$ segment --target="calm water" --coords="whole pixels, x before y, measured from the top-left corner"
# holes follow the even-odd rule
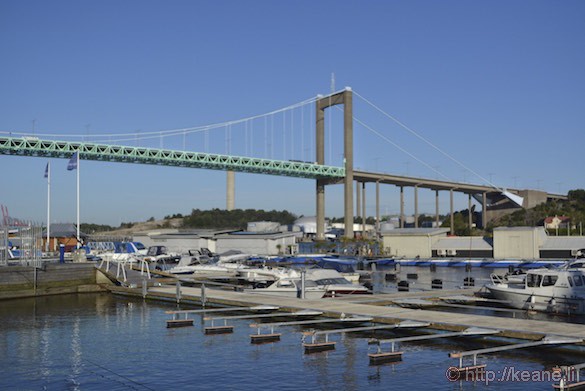
[[[194,314],[195,327],[167,329],[165,322],[169,317],[164,311],[179,308],[174,305],[123,298],[105,294],[84,294],[0,302],[0,390],[256,390],[386,390],[390,389],[465,390],[551,390],[551,382],[493,382],[487,386],[480,382],[449,382],[444,375],[447,369],[459,362],[448,357],[448,352],[486,347],[481,341],[467,342],[455,339],[432,342],[403,344],[404,358],[401,363],[370,366],[366,354],[374,348],[367,345],[367,335],[335,335],[330,339],[338,341],[336,351],[307,355],[302,352],[300,328],[282,328],[281,342],[261,345],[250,345],[249,335],[252,331],[249,320],[234,321],[234,335],[205,336],[202,332],[202,317]],[[578,363],[585,360],[563,352],[548,350],[526,350],[486,356],[480,360],[498,375],[503,371],[543,371],[555,365]],[[380,336],[387,338],[396,335],[388,332]]]

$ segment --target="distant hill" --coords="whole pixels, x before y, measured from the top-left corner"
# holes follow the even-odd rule
[[[287,211],[269,211],[250,209],[237,209],[230,211],[217,209],[205,210],[193,209],[190,215],[175,214],[167,216],[163,219],[155,220],[153,216],[145,222],[123,223],[118,228],[105,225],[87,224],[81,224],[81,230],[87,234],[129,236],[136,232],[154,230],[158,228],[246,229],[247,223],[254,221],[271,221],[286,225],[292,224],[299,217]],[[530,209],[522,209],[492,221],[485,230],[489,233],[496,227],[505,226],[542,226],[545,218],[551,216],[569,216],[573,226],[585,225],[585,189],[569,190],[567,201],[553,200]],[[463,210],[455,213],[455,231],[457,235],[481,234],[481,232],[470,232],[467,223],[468,210]],[[450,220],[445,218],[443,226],[448,226]],[[474,219],[478,218],[480,212],[474,212]],[[332,218],[332,222],[343,218]],[[368,222],[373,222],[373,218],[368,218]]]
[[[266,221],[277,222],[283,225],[293,224],[297,216],[285,210],[281,211],[272,210],[272,211],[249,209],[244,210],[240,209],[236,209],[229,211],[215,208],[211,210],[204,211],[197,209],[193,209],[190,215],[183,217],[183,227],[190,228],[204,228],[221,229],[225,228],[246,229],[248,222],[259,221]]]
[[[206,210],[193,209],[191,214],[184,216],[181,214],[170,215],[160,220],[155,220],[153,216],[145,222],[129,222],[122,223],[120,227],[113,227],[105,225],[87,224],[81,224],[81,231],[87,234],[95,235],[129,236],[134,233],[162,228],[174,228],[225,229],[247,229],[247,222],[260,221],[268,221],[277,222],[283,225],[293,224],[297,216],[285,210],[281,211],[274,210],[270,211],[247,209],[248,210],[237,209],[230,211],[218,209]]]
[[[182,225],[182,218],[175,218],[167,219],[156,220],[152,219],[145,222],[128,223],[124,223],[119,227],[116,228],[105,225],[81,224],[81,231],[89,235],[112,236],[131,236],[136,233],[139,232],[155,230],[159,228],[180,228]]]

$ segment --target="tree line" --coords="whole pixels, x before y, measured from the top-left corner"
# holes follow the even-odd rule
[[[193,209],[190,214],[186,215],[178,213],[172,215],[164,216],[166,220],[173,218],[183,218],[182,227],[187,228],[228,229],[246,229],[248,222],[257,221],[266,221],[277,222],[282,225],[291,225],[298,217],[294,214],[286,210],[278,211],[274,210],[268,211],[252,209],[237,209],[229,211],[217,208],[209,210]],[[568,191],[568,200],[553,200],[539,205],[531,209],[520,209],[510,214],[490,222],[486,230],[488,234],[496,227],[503,226],[542,226],[545,218],[551,216],[567,216],[571,218],[572,225],[585,225],[585,188]],[[468,235],[473,233],[468,226],[468,218],[469,212],[467,209],[454,213],[455,233],[459,235]],[[118,229],[109,225],[89,224],[85,223],[80,225],[83,232],[89,234],[114,230]],[[434,221],[435,217],[423,214],[419,215],[419,226],[423,225],[423,221]],[[442,214],[440,218],[446,228],[450,225],[450,219]],[[481,213],[472,209],[473,221],[478,221]],[[130,228],[136,223],[124,222],[118,228]],[[332,217],[330,222],[344,222],[344,217]],[[372,217],[367,217],[366,224],[374,224],[376,220]],[[354,217],[354,223],[361,223],[361,218]],[[154,217],[150,217],[149,221],[154,221]]]
[[[259,221],[266,221],[277,222],[283,225],[293,224],[297,216],[285,210],[281,211],[273,210],[269,211],[250,209],[235,209],[230,211],[216,208],[211,210],[205,210],[193,209],[190,215],[183,216],[183,227],[188,228],[207,228],[216,229],[220,228],[233,229],[246,229],[248,222]]]

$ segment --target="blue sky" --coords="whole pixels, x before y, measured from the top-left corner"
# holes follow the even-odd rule
[[[500,187],[530,188],[562,193],[585,186],[582,153],[585,136],[585,1],[301,1],[291,2],[269,1],[23,1],[0,2],[0,82],[1,132],[31,133],[42,138],[44,134],[83,135],[90,141],[103,134],[156,132],[224,122],[261,114],[330,92],[333,72],[336,90],[347,86],[461,162],[459,166],[387,118],[359,97],[354,97],[354,116],[401,148],[381,139],[364,127],[355,123],[355,167],[368,170],[481,183],[487,178]],[[225,172],[217,171],[81,161],[81,221],[114,225],[198,209],[225,208]],[[264,157],[313,160],[313,104],[231,128],[231,153]],[[237,173],[236,178],[236,208],[286,209],[300,215],[315,215],[314,181]],[[0,156],[4,184],[0,185],[0,204],[6,205],[13,216],[39,221],[46,220],[46,181],[42,176],[48,159]],[[75,173],[66,171],[67,160],[52,159],[52,222],[75,221]],[[225,127],[205,135],[192,133],[162,140],[163,147],[226,153]],[[341,165],[341,111],[327,113],[326,159],[329,164]],[[326,216],[342,216],[342,186],[328,186]],[[398,188],[382,187],[382,213],[398,213]],[[419,192],[420,211],[434,213],[434,192]],[[161,139],[147,140],[134,136],[122,144],[159,147]],[[375,214],[373,186],[367,188],[367,214]],[[456,209],[467,208],[466,196],[456,197]],[[448,195],[441,195],[441,212],[448,212]],[[407,191],[407,210],[412,211],[412,191]]]

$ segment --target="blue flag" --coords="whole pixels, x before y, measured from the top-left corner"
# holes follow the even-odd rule
[[[76,152],[71,158],[68,163],[67,168],[69,171],[77,169],[78,159],[78,153]]]
[[[49,170],[49,163],[47,163],[46,168],[44,174],[44,178],[48,178]]]

